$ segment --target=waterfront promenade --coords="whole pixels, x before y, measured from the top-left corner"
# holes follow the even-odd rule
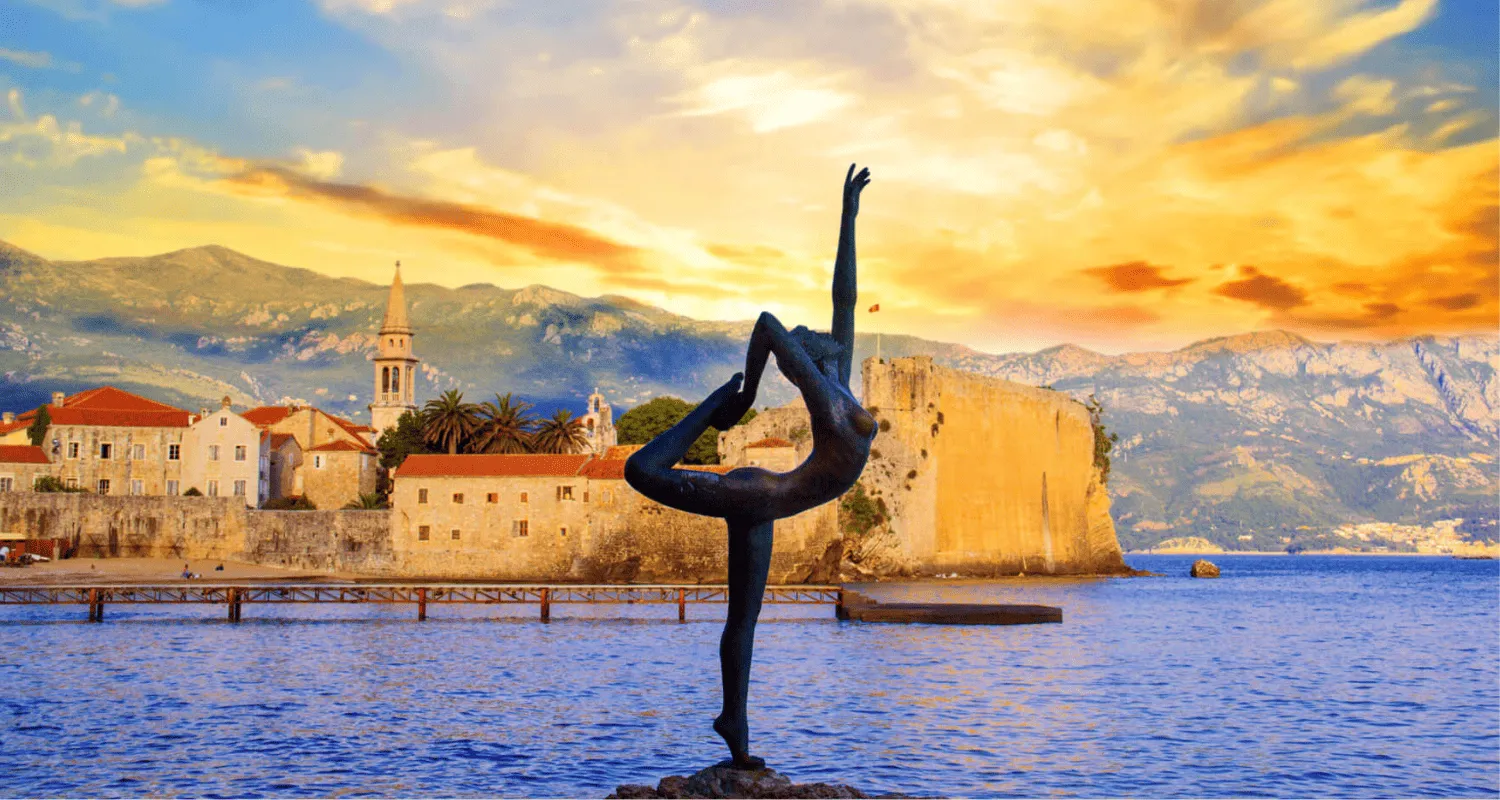
[[[87,605],[89,622],[102,622],[109,604],[203,604],[224,606],[228,621],[241,622],[245,605],[262,606],[281,604],[404,604],[414,606],[417,620],[426,620],[430,605],[460,604],[475,605],[521,604],[538,606],[540,620],[549,623],[553,604],[676,604],[679,621],[685,621],[688,603],[727,603],[728,590],[726,585],[576,585],[439,583],[404,584],[210,583],[178,582],[158,584],[26,585],[0,586],[0,605]],[[832,605],[837,615],[843,606],[844,588],[830,585],[788,585],[767,587],[763,603],[772,604]]]

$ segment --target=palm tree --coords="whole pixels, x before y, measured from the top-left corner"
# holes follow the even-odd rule
[[[481,453],[520,454],[532,451],[536,420],[528,413],[532,407],[530,403],[513,398],[512,393],[497,394],[494,402],[481,403],[478,411],[479,425],[471,441],[471,451]]]
[[[357,500],[352,501],[344,506],[344,509],[351,510],[373,510],[384,509],[388,507],[385,502],[378,493],[359,493]]]
[[[570,411],[559,409],[552,418],[541,421],[533,438],[535,452],[544,453],[577,453],[586,445],[587,439],[582,420],[573,418]]]
[[[449,454],[457,454],[460,445],[478,428],[477,407],[473,404],[463,402],[462,393],[457,390],[448,390],[439,398],[428,401],[422,410],[423,435],[427,442],[447,448]]]

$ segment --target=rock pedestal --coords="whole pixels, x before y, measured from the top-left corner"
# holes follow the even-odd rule
[[[849,786],[823,783],[795,784],[786,776],[771,769],[743,770],[726,767],[712,766],[690,776],[670,776],[663,778],[655,788],[648,785],[627,784],[619,786],[608,798],[865,798],[873,797]],[[877,797],[904,797],[901,795],[880,795]]]
[[[1203,559],[1198,559],[1192,565],[1190,571],[1191,576],[1197,578],[1216,578],[1220,576],[1220,570],[1215,564]]]

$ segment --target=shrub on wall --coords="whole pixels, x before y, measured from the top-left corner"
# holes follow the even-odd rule
[[[261,507],[265,510],[316,510],[316,506],[306,498],[301,496],[290,496],[292,497],[279,498],[268,501]]]

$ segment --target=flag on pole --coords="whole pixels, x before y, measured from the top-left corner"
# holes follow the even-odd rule
[[[880,310],[880,306],[877,302],[877,304],[871,306],[868,310],[870,312],[876,312]]]

